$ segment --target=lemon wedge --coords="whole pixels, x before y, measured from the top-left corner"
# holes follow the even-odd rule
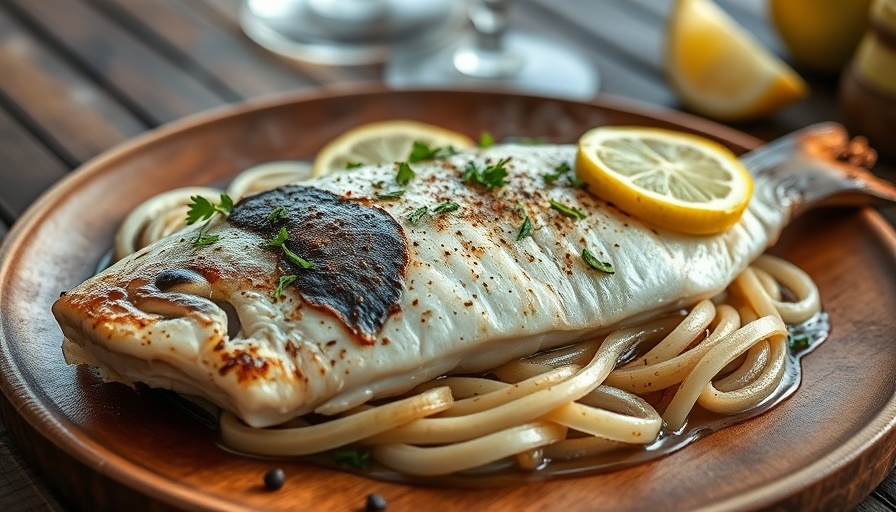
[[[811,68],[832,73],[840,71],[853,55],[869,24],[869,11],[872,0],[769,0],[768,4],[771,18],[779,36],[795,60]]]
[[[318,152],[313,164],[312,176],[316,177],[356,165],[401,162],[408,161],[415,142],[422,142],[433,148],[450,148],[459,149],[473,147],[476,143],[466,135],[434,125],[407,120],[391,120],[365,124],[345,132],[331,141]]]
[[[672,86],[686,106],[702,115],[724,120],[739,120],[762,117],[808,95],[808,87],[795,71],[766,48],[710,0],[677,0],[669,22],[667,37],[666,69]]]
[[[575,172],[589,185],[589,191],[633,216],[670,230],[701,235],[721,232],[738,221],[747,205],[753,190],[753,182],[749,173],[730,150],[705,138],[681,132],[643,127],[606,127],[593,128],[579,138]]]

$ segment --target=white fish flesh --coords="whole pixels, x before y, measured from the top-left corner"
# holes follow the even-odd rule
[[[500,145],[412,165],[416,174],[398,199],[377,199],[396,187],[396,165],[367,166],[253,196],[238,203],[229,217],[218,216],[207,233],[221,237],[214,245],[195,247],[195,232],[180,232],[136,253],[64,294],[52,308],[65,336],[64,351],[69,362],[95,365],[106,379],[132,384],[138,382],[208,399],[254,426],[270,426],[308,412],[335,413],[377,397],[397,394],[442,374],[481,371],[546,348],[563,345],[693,304],[718,293],[773,242],[795,211],[831,198],[895,198],[893,190],[850,162],[869,153],[848,154],[848,139],[840,126],[822,125],[795,133],[743,157],[755,179],[755,192],[747,210],[737,225],[716,236],[691,236],[652,227],[560,179],[549,185],[543,175],[576,160],[574,145]],[[506,185],[491,189],[461,181],[469,161],[482,168],[508,158]],[[302,269],[289,260],[282,249],[264,243],[286,228],[285,247],[315,265]],[[616,270],[608,275],[590,268],[580,256],[584,247]],[[549,207],[552,201],[580,210],[586,217],[577,220]],[[276,301],[271,294],[285,275],[297,276]],[[526,212],[534,228],[529,236],[516,240]],[[434,206],[456,202],[456,210],[433,213]]]

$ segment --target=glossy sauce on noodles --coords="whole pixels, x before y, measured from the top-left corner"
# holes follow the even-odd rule
[[[512,485],[560,477],[581,476],[615,471],[641,464],[666,456],[712,433],[760,415],[773,408],[793,394],[801,384],[801,358],[812,351],[827,338],[830,328],[828,314],[821,312],[805,323],[789,327],[788,343],[789,347],[785,374],[776,391],[757,407],[742,413],[733,415],[723,415],[706,411],[697,404],[689,415],[687,422],[679,431],[673,432],[662,430],[655,441],[644,446],[630,445],[600,455],[565,461],[547,461],[535,470],[521,470],[514,460],[507,460],[457,474],[429,477],[411,476],[394,471],[372,460],[367,467],[359,469],[336,463],[332,452],[308,456],[301,459],[315,464],[375,479],[401,483],[472,488]],[[674,393],[678,386],[645,398],[650,403],[662,409]]]

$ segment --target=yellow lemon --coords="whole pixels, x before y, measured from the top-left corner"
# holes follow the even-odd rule
[[[635,217],[668,229],[691,234],[711,234],[721,232],[738,221],[747,205],[753,191],[753,182],[749,173],[730,150],[705,138],[681,132],[643,127],[608,127],[591,129],[579,139],[576,166],[578,177],[589,184],[589,191]]]
[[[799,62],[815,69],[831,72],[839,71],[847,62],[854,52],[869,23],[869,7],[872,0],[770,0],[769,4],[771,16],[778,33],[791,55]]]
[[[670,82],[684,104],[700,114],[722,120],[740,120],[764,116],[807,95],[808,88],[804,81],[785,63],[769,51],[710,0],[677,0],[668,27],[666,65]]]
[[[314,161],[312,176],[321,176],[337,170],[344,169],[357,165],[408,161],[415,142],[421,142],[432,148],[449,148],[460,149],[475,146],[474,141],[466,135],[437,126],[408,120],[391,120],[365,124],[347,131],[331,141],[318,153]]]

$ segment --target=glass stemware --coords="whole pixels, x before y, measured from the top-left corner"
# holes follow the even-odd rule
[[[395,51],[388,62],[384,74],[385,81],[395,88],[423,87],[471,87],[489,85],[548,95],[582,99],[592,98],[599,90],[599,76],[595,65],[586,57],[571,47],[538,35],[509,29],[509,7],[514,0],[472,0],[469,6],[469,18],[474,30],[458,44],[443,47],[436,51],[403,47]]]
[[[334,65],[356,65],[382,63],[397,47],[427,47],[448,41],[460,31],[464,20],[464,10],[458,0],[245,0],[240,11],[240,21],[243,31],[259,45],[282,56],[301,61]]]

